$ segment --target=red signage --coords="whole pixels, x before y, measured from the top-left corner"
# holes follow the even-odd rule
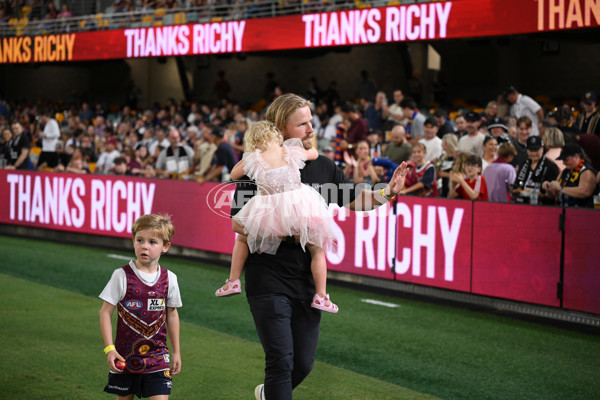
[[[369,212],[354,212],[331,205],[330,213],[338,242],[337,251],[327,251],[328,268],[334,271],[398,281],[556,307],[561,306],[557,290],[560,279],[561,247],[560,208],[549,207],[413,197],[407,196]],[[129,238],[132,224],[140,216],[147,213],[165,213],[171,215],[176,229],[173,245],[230,255],[235,239],[229,215],[235,187],[231,184],[199,184],[195,182],[110,176],[43,173],[0,170],[0,224],[18,225],[104,236]],[[566,212],[565,236],[563,308],[600,314],[600,257],[597,252],[600,242],[596,227],[600,225],[600,212],[593,210],[570,210]]]
[[[29,37],[7,37],[0,40],[0,63],[56,62],[147,57],[162,57],[230,53],[399,42],[410,41],[495,36],[598,27],[600,23],[600,0],[459,0],[453,1],[402,5],[378,8],[369,8],[312,14],[302,14],[272,18],[125,29]]]

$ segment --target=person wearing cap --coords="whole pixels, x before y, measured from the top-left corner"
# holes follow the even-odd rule
[[[510,142],[510,137],[508,134],[508,127],[504,123],[502,119],[498,117],[496,117],[489,120],[487,127],[489,134],[494,137],[499,145],[506,142]]]
[[[442,140],[437,136],[438,129],[438,125],[437,121],[434,117],[430,117],[425,120],[424,126],[424,138],[420,139],[418,142],[424,144],[427,150],[426,153],[426,161],[429,161],[435,164],[441,156],[443,152],[442,144]]]
[[[441,140],[445,134],[451,133],[455,133],[454,127],[452,125],[448,120],[448,116],[447,111],[442,108],[437,108],[434,113],[434,117],[438,124],[438,130],[437,135]]]
[[[548,192],[558,200],[563,206],[572,207],[594,208],[593,196],[596,185],[596,172],[593,168],[584,158],[583,151],[580,146],[574,143],[567,143],[562,149],[561,153],[557,159],[561,160],[565,163],[565,168],[560,175],[557,180],[548,181],[544,181],[542,185],[542,190]]]
[[[597,98],[595,92],[588,90],[583,94],[581,101],[582,110],[577,117],[576,124],[578,126],[581,133],[588,133],[600,136],[600,109],[596,109]]]
[[[513,86],[509,86],[503,91],[503,95],[506,101],[511,104],[510,110],[510,114],[518,118],[525,116],[529,117],[532,122],[532,130],[531,134],[535,136],[539,135],[538,126],[538,122],[544,118],[544,114],[542,108],[535,100],[528,96],[522,94]]]
[[[553,196],[547,195],[541,189],[543,181],[553,181],[559,176],[559,169],[555,163],[543,156],[544,150],[544,144],[542,139],[538,136],[530,136],[526,142],[526,146],[528,158],[520,167],[517,173],[517,178],[513,187],[513,194],[516,202],[521,203],[529,203],[530,195],[534,190],[539,194],[539,198],[542,203],[553,203]]]
[[[485,135],[479,131],[481,115],[473,111],[469,111],[464,116],[466,123],[466,127],[467,135],[462,136],[459,140],[458,150],[461,152],[467,152],[478,155],[483,155],[483,142],[485,138]]]

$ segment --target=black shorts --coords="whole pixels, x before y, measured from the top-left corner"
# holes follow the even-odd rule
[[[133,394],[140,398],[145,398],[158,395],[171,395],[172,379],[169,370],[150,373],[141,374],[123,373],[115,373],[109,372],[108,383],[104,389],[105,392],[122,396]]]

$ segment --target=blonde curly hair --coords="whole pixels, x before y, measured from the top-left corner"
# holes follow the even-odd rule
[[[252,124],[246,132],[244,138],[246,152],[253,152],[257,147],[261,146],[268,147],[270,141],[277,140],[280,146],[283,142],[283,136],[280,130],[273,123],[266,121],[260,121]]]

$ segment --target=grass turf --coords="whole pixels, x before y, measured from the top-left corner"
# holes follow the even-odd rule
[[[425,393],[447,399],[592,399],[600,392],[598,355],[600,350],[599,336],[479,312],[331,287],[330,292],[342,311],[336,315],[324,315],[318,354],[319,363],[307,381],[295,391],[295,398],[374,399],[410,398]],[[184,366],[199,385],[212,385],[209,398],[242,398],[262,376],[262,356],[245,299],[241,296],[219,300],[212,294],[227,275],[224,268],[166,256],[162,263],[178,275],[184,303],[179,315],[186,324],[182,331],[201,329],[196,333],[182,335]],[[116,268],[126,261],[108,258],[106,250],[31,240],[3,237],[0,246],[3,255],[0,272],[76,292],[96,298]],[[102,346],[97,324],[98,299],[88,298],[96,308],[80,310],[82,319],[92,315],[91,333],[83,335],[92,351],[79,361],[86,364],[97,357],[97,348]],[[399,308],[386,308],[361,302],[366,297],[398,304]],[[195,353],[195,346],[187,342],[205,336],[208,353]],[[88,380],[106,377],[102,365],[98,370],[87,372]],[[337,370],[359,374],[346,380],[334,374]],[[214,370],[221,358],[227,358],[229,368]],[[389,384],[392,388],[389,393],[372,391]],[[235,359],[240,353],[246,362],[255,361],[250,365]],[[205,376],[206,370],[221,371],[213,376]],[[189,362],[197,357],[202,360],[196,365]],[[246,354],[245,345],[254,348]],[[380,379],[369,382],[365,376]],[[240,385],[245,389],[241,392],[235,391]],[[403,393],[404,387],[414,391]]]

